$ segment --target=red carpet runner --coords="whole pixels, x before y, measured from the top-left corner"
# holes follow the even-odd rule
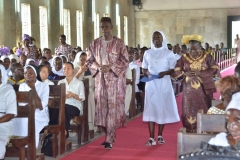
[[[141,116],[133,120],[128,123],[127,127],[123,128],[117,130],[117,139],[113,146],[113,150],[105,150],[103,146],[99,146],[104,140],[104,136],[92,142],[81,148],[62,158],[62,160],[78,160],[82,159],[87,160],[176,160],[177,154],[177,132],[182,126],[181,122],[170,124],[166,124],[164,129],[163,136],[166,142],[166,143],[162,145],[150,146],[145,146],[145,144],[148,140],[149,136],[147,123],[142,123],[142,116]],[[227,70],[222,72],[222,76],[231,75],[235,72],[234,71],[235,65]],[[179,115],[181,115],[182,96],[180,95],[176,98],[179,110]],[[155,135],[157,135],[157,126],[155,129]],[[219,93],[214,95],[219,97]]]

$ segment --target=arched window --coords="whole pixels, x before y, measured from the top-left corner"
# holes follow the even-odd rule
[[[64,33],[66,37],[66,43],[71,44],[71,35],[70,20],[70,10],[68,9],[64,9],[64,15],[63,13],[64,23]]]
[[[126,16],[124,16],[124,41],[125,45],[128,45],[128,17]]]
[[[30,4],[22,3],[21,6],[21,13],[22,29],[22,35],[25,34],[31,35],[31,18],[30,14],[31,16],[30,9]]]
[[[40,42],[41,48],[48,48],[48,27],[47,12],[47,7],[45,6],[39,6],[39,11],[40,27]]]
[[[78,10],[76,11],[76,15],[77,29],[77,45],[81,47],[83,47],[83,22],[82,15],[82,11]]]
[[[95,17],[94,28],[94,37],[95,39],[99,37],[100,34],[99,33],[100,24],[99,21],[99,13],[95,13]]]

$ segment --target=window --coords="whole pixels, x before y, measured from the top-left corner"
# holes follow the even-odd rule
[[[48,27],[47,12],[47,7],[43,6],[41,6],[39,7],[39,11],[40,27],[40,40],[41,48],[48,48]]]
[[[121,29],[120,24],[121,26],[120,21],[119,10],[119,6],[120,5],[116,4],[116,22],[118,33],[118,38],[121,38]]]
[[[77,45],[81,47],[83,47],[83,25],[82,21],[83,23],[82,16],[82,11],[78,10],[76,11],[76,15],[77,29]]]
[[[30,4],[28,4],[22,3],[21,6],[21,13],[22,29],[22,35],[25,34],[27,34],[31,36],[31,18],[30,14],[31,16],[30,9]]]
[[[128,45],[128,17],[126,16],[124,16],[124,41],[125,45]]]
[[[99,23],[99,13],[95,13],[95,17],[94,28],[94,37],[95,39],[99,37],[100,34],[99,33],[100,24]]]
[[[64,19],[64,34],[66,37],[66,43],[71,44],[71,33],[70,28],[71,30],[70,25],[70,10],[68,9],[64,9],[63,17]]]

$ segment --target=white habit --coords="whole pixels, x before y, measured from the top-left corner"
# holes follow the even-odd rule
[[[148,122],[154,122],[158,124],[172,123],[177,122],[180,120],[174,93],[170,77],[170,75],[165,75],[163,78],[157,79],[147,82],[145,88],[145,99],[143,117],[143,121]],[[161,48],[155,48],[152,43],[151,49],[147,50],[144,55],[142,66],[142,68],[147,69],[153,75],[157,75],[161,72],[170,70],[175,68],[176,61],[174,53],[167,48],[166,42],[164,34],[160,32],[163,37],[163,44]]]
[[[48,125],[49,119],[48,107],[49,93],[49,86],[46,84],[37,80],[36,79],[35,87],[38,95],[40,99],[42,104],[43,110],[39,110],[38,107],[35,112],[35,132],[36,144],[36,148],[38,147],[39,139],[39,134],[42,129],[46,126]],[[23,136],[27,136],[28,134],[28,118],[15,118],[14,121],[14,135]],[[19,91],[30,91],[31,89],[26,83],[25,81],[24,83],[20,84],[19,89]],[[27,104],[23,103],[19,103],[19,105],[21,105],[23,106]]]
[[[3,82],[0,86],[0,117],[4,116],[6,114],[12,114],[17,115],[17,108],[16,95],[14,90],[12,86],[8,84],[3,84]],[[6,149],[6,145],[9,139],[9,136],[13,135],[13,120],[10,120],[10,121],[2,123],[0,123],[0,159],[3,159],[5,155]]]

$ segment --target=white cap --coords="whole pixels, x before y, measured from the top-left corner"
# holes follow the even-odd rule
[[[226,109],[226,111],[230,109],[235,109],[240,110],[240,92],[238,92],[234,94],[233,93],[232,98]]]

